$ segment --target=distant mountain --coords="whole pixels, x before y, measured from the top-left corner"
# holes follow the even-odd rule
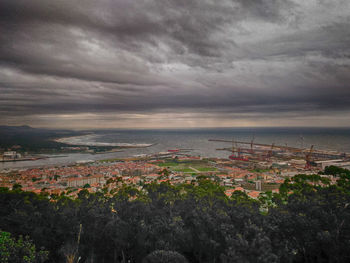
[[[17,126],[8,126],[0,125],[0,132],[9,130],[10,131],[19,131],[30,130],[35,129],[27,125]]]
[[[56,130],[54,129],[34,128],[30,126],[26,125],[18,126],[10,126],[0,125],[0,134],[5,133],[11,132],[14,133],[47,133],[56,134],[61,133],[77,133],[77,132],[69,130],[64,129],[60,129]]]
[[[0,148],[7,148],[11,147],[15,145],[19,145],[25,150],[30,151],[35,150],[56,148],[62,146],[63,144],[53,141],[53,139],[62,137],[71,136],[75,136],[80,135],[83,133],[69,130],[53,130],[49,129],[35,128],[25,125],[21,126],[0,126]]]

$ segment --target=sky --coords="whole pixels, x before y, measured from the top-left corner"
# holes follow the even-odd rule
[[[100,128],[168,128],[268,126],[350,126],[350,1],[346,0],[141,0],[75,0],[0,0],[0,125],[30,125],[34,127],[81,129]]]

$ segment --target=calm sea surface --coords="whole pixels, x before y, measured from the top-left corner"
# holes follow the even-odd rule
[[[148,144],[152,144],[151,147],[135,149],[126,149],[122,152],[103,154],[70,154],[66,157],[56,158],[50,158],[43,160],[0,163],[0,170],[10,168],[24,168],[68,164],[84,160],[98,160],[110,158],[126,157],[141,154],[148,154],[167,151],[169,149],[181,148],[192,149],[189,153],[206,157],[228,157],[229,153],[224,151],[217,151],[216,148],[230,147],[231,143],[223,143],[207,141],[210,139],[222,139],[231,140],[250,141],[254,138],[254,142],[301,147],[309,147],[314,144],[315,149],[323,149],[334,150],[342,152],[350,152],[350,128],[223,128],[221,129],[189,129],[155,130],[119,130],[95,131],[95,136],[88,136],[73,139],[75,143],[105,143]]]

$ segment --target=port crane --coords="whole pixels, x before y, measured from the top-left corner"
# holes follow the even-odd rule
[[[253,154],[254,154],[253,141],[254,143],[255,137],[254,135],[250,143],[250,153]]]
[[[251,142],[238,141],[234,141],[235,143],[242,144],[247,144],[252,146],[250,147],[257,146],[271,147],[271,144],[267,144]],[[274,145],[274,148],[283,149],[290,151],[293,151],[300,152],[306,149],[295,148],[297,147],[286,146]],[[209,141],[223,142],[227,142],[232,143],[232,141],[225,140],[219,139],[209,139]]]
[[[327,150],[315,150],[314,147],[310,150],[309,148],[300,148],[288,146],[286,143],[285,145],[267,144],[254,142],[254,138],[250,141],[237,141],[218,139],[209,139],[209,141],[220,142],[228,142],[233,144],[244,145],[249,146],[245,148],[243,147],[239,147],[240,153],[248,154],[252,155],[256,155],[259,159],[268,158],[277,153],[285,154],[287,158],[287,153],[292,153],[294,157],[300,157],[304,159],[308,162],[309,160],[309,165],[313,164],[312,163],[311,158],[329,159],[330,158],[339,158],[346,159],[350,154],[348,153],[343,153]],[[220,150],[233,151],[229,148],[221,148],[216,150]]]
[[[273,149],[275,144],[274,142],[271,146],[271,149],[267,152],[266,159],[268,160],[272,157],[273,153]]]
[[[241,155],[241,149],[238,147],[237,142],[234,141],[234,139],[232,139],[232,147],[231,149],[232,155],[229,156],[229,159],[234,160],[242,161],[246,161],[250,160],[248,158]],[[235,156],[235,148],[237,149],[237,153]],[[234,143],[236,146],[237,147],[234,147]]]
[[[312,166],[312,162],[311,158],[314,147],[314,146],[313,144],[310,148],[309,152],[307,154],[306,152],[305,159],[306,163],[305,165],[305,169],[310,169]]]

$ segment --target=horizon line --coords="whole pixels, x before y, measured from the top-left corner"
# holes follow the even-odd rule
[[[35,129],[59,130],[85,131],[98,130],[155,130],[183,130],[216,129],[233,129],[235,128],[240,129],[267,128],[299,128],[320,129],[345,129],[350,128],[350,126],[233,126],[215,127],[211,126],[201,127],[127,127],[115,128],[111,127],[107,128],[97,128],[99,127],[93,128],[64,128],[41,126],[33,126],[25,124],[21,125],[0,125],[4,127],[29,127]]]

